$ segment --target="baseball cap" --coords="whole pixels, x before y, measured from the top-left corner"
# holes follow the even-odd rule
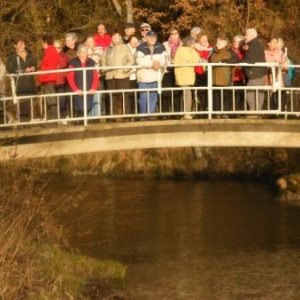
[[[156,32],[152,31],[148,31],[150,32],[147,32],[146,36],[149,37],[156,36],[157,38],[157,36]]]

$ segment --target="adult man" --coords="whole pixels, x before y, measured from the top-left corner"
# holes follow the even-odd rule
[[[124,32],[123,43],[126,44],[128,43],[130,37],[134,35],[135,35],[136,30],[134,24],[130,22],[126,22],[128,23],[125,23],[124,28]]]
[[[246,31],[245,41],[247,45],[246,49],[245,56],[242,60],[242,62],[251,64],[258,63],[262,63],[266,62],[264,50],[263,46],[257,37],[257,32],[255,28],[251,28]],[[267,67],[253,67],[255,66],[247,67],[243,68],[248,80],[247,86],[265,86],[265,76],[267,73]],[[258,91],[258,97],[256,100],[256,90],[247,91],[246,98],[247,102],[249,106],[250,110],[261,110],[263,105],[264,99],[264,91]]]
[[[141,39],[140,41],[141,43],[146,41],[146,38],[147,32],[151,31],[151,27],[150,24],[146,23],[143,23],[140,25]]]
[[[137,73],[138,87],[141,89],[158,89],[158,82],[161,81],[161,70],[166,64],[166,50],[163,44],[157,41],[157,34],[153,31],[149,31],[146,35],[146,41],[137,47],[136,60],[137,64],[141,67]],[[140,93],[139,105],[140,103],[140,113],[154,113],[156,109],[157,101],[157,91],[148,92],[144,91]]]

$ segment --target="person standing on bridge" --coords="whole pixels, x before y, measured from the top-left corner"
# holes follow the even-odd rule
[[[59,57],[58,53],[53,44],[53,37],[49,35],[44,35],[41,40],[43,49],[44,49],[44,54],[41,63],[40,67],[40,71],[50,71],[57,70],[59,66]],[[43,94],[55,94],[55,87],[57,80],[57,73],[51,73],[39,74],[37,78],[38,81],[41,85]],[[45,117],[48,119],[58,119],[58,113],[57,106],[58,100],[56,96],[45,96],[46,105]]]
[[[190,87],[194,86],[196,77],[193,66],[184,66],[182,67],[175,67],[175,79],[177,85],[185,88],[183,91],[183,107],[185,112],[192,112],[192,91]],[[183,43],[176,52],[174,59],[174,64],[182,64],[180,65],[189,64],[194,64],[199,62],[199,56],[194,47],[196,41],[190,36],[188,36],[183,39]],[[191,119],[194,117],[190,114],[185,114],[182,119]]]
[[[139,45],[137,49],[136,57],[136,61],[137,65],[141,67],[137,72],[138,87],[141,89],[154,90],[152,91],[144,91],[140,92],[140,97],[139,101],[140,107],[140,113],[144,114],[149,113],[154,113],[156,110],[159,89],[158,88],[160,83],[161,86],[162,74],[162,69],[166,64],[166,59],[167,53],[164,45],[157,41],[157,34],[153,31],[148,31],[146,35],[146,41]]]
[[[245,56],[242,60],[242,62],[251,64],[260,63],[264,63],[266,62],[264,49],[262,43],[258,40],[257,36],[258,36],[256,29],[252,28],[247,29],[245,38],[246,46]],[[267,72],[267,67],[262,67],[248,66],[243,69],[247,78],[247,86],[265,86],[266,84],[265,80]],[[263,106],[264,100],[264,90],[249,90],[246,95],[246,99],[249,106],[250,110],[261,110]],[[258,94],[258,98],[256,100],[256,94]]]
[[[84,109],[85,107],[84,98],[84,94],[86,94],[86,109],[87,107],[86,115],[91,111],[93,103],[94,95],[96,93],[99,83],[99,77],[96,69],[80,70],[75,70],[81,68],[90,68],[95,67],[95,62],[91,59],[88,58],[88,48],[84,44],[80,44],[77,48],[77,56],[69,62],[69,68],[73,70],[67,74],[68,83],[72,91],[77,94],[73,97],[74,100],[76,117],[81,117],[85,115]],[[83,75],[85,71],[85,76]],[[85,82],[83,81],[85,77]]]
[[[135,61],[134,57],[131,51],[127,45],[123,43],[122,38],[119,32],[115,32],[112,37],[112,42],[110,46],[105,50],[102,60],[102,67],[117,67],[122,66],[125,68],[108,69],[104,70],[106,79],[107,89],[112,90],[123,90],[130,89],[130,81],[131,69],[130,67],[134,65]],[[111,95],[111,108],[110,110],[112,115],[116,115],[129,114],[133,113],[133,103],[129,103],[129,94],[120,92],[113,92]],[[116,120],[121,121],[118,117]]]

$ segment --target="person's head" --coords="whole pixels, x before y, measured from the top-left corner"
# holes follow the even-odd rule
[[[53,41],[54,41],[53,37],[50,35],[43,35],[41,38],[43,48],[45,49],[46,48],[50,45],[53,45]]]
[[[247,28],[245,38],[247,43],[248,43],[254,39],[257,38],[257,34],[258,36],[256,29],[252,28],[248,29]]]
[[[85,61],[87,59],[88,53],[88,48],[87,46],[83,44],[79,44],[77,48],[77,55],[78,57],[81,61]]]
[[[216,46],[218,50],[220,50],[226,47],[227,47],[228,43],[228,39],[224,37],[219,37],[217,40]]]
[[[272,38],[268,44],[269,49],[272,51],[274,51],[278,49],[278,42],[277,38]]]
[[[190,35],[196,42],[197,38],[197,35],[201,32],[201,28],[199,26],[195,26],[191,29],[190,34]]]
[[[128,23],[125,23],[124,28],[124,33],[126,37],[129,37],[135,34],[136,30],[136,29],[133,23],[129,22],[126,22]]]
[[[93,49],[95,47],[95,43],[94,38],[92,35],[88,35],[84,40],[83,42],[85,46],[86,45],[89,49]]]
[[[182,41],[182,46],[187,47],[193,48],[195,44],[195,42],[194,38],[190,36],[186,36]]]
[[[244,36],[240,35],[236,35],[235,37],[234,35],[233,42],[233,48],[236,49],[241,49],[241,48],[243,45],[245,40]]]
[[[176,27],[171,27],[169,30],[169,38],[172,40],[178,40],[180,38],[178,30]]]
[[[62,50],[62,44],[61,40],[57,39],[56,38],[53,42],[53,44],[59,54]]]
[[[155,42],[156,44],[157,38],[157,34],[153,31],[148,31],[146,35],[146,41],[149,46],[154,46]]]
[[[75,49],[76,48],[76,44],[78,39],[77,34],[74,32],[69,32],[71,33],[67,33],[65,37],[65,43],[67,47],[71,49]]]
[[[146,37],[147,32],[151,31],[151,26],[147,23],[143,23],[140,25],[140,29],[141,35],[143,38],[147,38]]]
[[[19,52],[25,51],[26,43],[25,39],[23,38],[25,37],[17,36],[12,39],[12,42],[16,51]]]
[[[197,33],[197,42],[203,47],[207,47],[209,43],[208,41],[208,37],[205,33],[201,31],[198,35]]]
[[[134,47],[134,49],[138,47],[139,43],[139,41],[137,37],[138,36],[133,35],[129,37],[128,42],[133,49]]]
[[[101,36],[105,36],[103,35],[107,34],[107,25],[103,22],[99,22],[97,25],[97,33]]]
[[[120,33],[119,32],[115,32],[112,36],[112,43],[115,45],[122,43],[122,37]]]

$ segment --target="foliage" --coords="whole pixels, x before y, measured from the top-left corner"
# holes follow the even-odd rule
[[[9,1],[1,0],[0,5],[1,34],[0,45],[1,52],[0,56],[5,58],[10,45],[7,41],[15,35],[21,33],[28,38],[29,42],[35,50],[42,48],[37,44],[38,36],[46,32],[53,34],[56,38],[71,30],[75,31],[83,36],[95,32],[97,22],[102,19],[113,29],[121,29],[124,22],[132,18],[130,6],[132,2],[134,10],[134,22],[138,24],[145,22],[150,23],[154,29],[160,33],[161,38],[165,38],[169,27],[176,24],[179,28],[182,36],[187,35],[192,26],[197,25],[207,31],[213,44],[219,35],[226,35],[230,38],[237,34],[243,34],[246,28],[255,27],[260,34],[260,38],[266,41],[273,36],[282,36],[287,42],[288,46],[296,56],[300,38],[298,34],[299,25],[298,18],[300,7],[299,1],[293,0],[268,1],[263,0],[166,0],[134,0],[130,1],[106,0],[89,1],[69,0],[53,0]],[[116,12],[115,3],[117,3],[120,11]]]

